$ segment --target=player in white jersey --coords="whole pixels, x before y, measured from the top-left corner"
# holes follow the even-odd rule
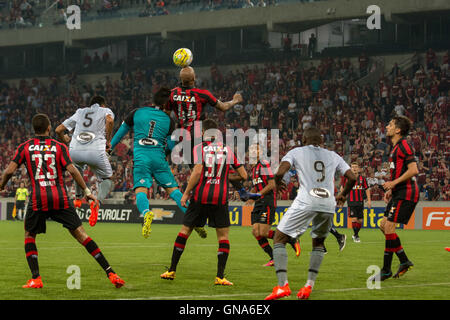
[[[297,295],[298,299],[308,299],[312,289],[325,253],[324,242],[329,232],[335,211],[336,201],[340,207],[345,203],[346,197],[356,182],[356,178],[349,166],[341,157],[334,152],[320,147],[322,136],[320,130],[315,127],[310,127],[304,130],[303,139],[304,147],[298,147],[288,152],[283,158],[275,176],[275,181],[279,189],[285,188],[283,178],[292,166],[296,170],[300,183],[297,196],[282,218],[275,233],[273,254],[278,283],[266,300],[272,300],[282,298],[291,294],[287,278],[287,256],[285,245],[291,237],[295,238],[301,236],[312,222],[312,249],[308,274],[308,280],[305,287],[301,288]],[[334,198],[334,180],[336,172],[346,175],[347,183],[341,192]]]
[[[90,107],[80,108],[69,118],[56,128],[56,132],[60,140],[66,143],[70,143],[70,155],[76,167],[82,172],[85,165],[88,165],[92,171],[96,174],[98,181],[98,193],[97,197],[100,202],[105,199],[112,186],[111,178],[113,174],[107,153],[111,146],[110,142],[112,137],[112,132],[114,124],[114,113],[106,106],[106,102],[104,98],[100,96],[94,96],[90,101]],[[89,221],[91,226],[95,225],[98,216],[99,204],[91,202],[91,214]],[[74,202],[75,207],[80,207],[83,193],[77,186],[76,191],[76,198]],[[66,129],[69,132],[73,130],[72,139],[65,133]]]

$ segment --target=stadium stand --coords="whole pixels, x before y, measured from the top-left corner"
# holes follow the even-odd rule
[[[365,81],[362,75],[373,76],[373,58],[369,56],[352,64],[348,58],[323,58],[316,64],[310,64],[295,58],[240,68],[221,73],[222,66],[211,65],[209,77],[202,79],[198,86],[209,88],[217,97],[230,97],[240,87],[243,91],[245,104],[236,106],[225,114],[207,107],[207,115],[219,119],[221,123],[229,123],[231,128],[278,128],[280,132],[280,159],[290,149],[301,144],[302,131],[311,123],[321,128],[324,136],[326,147],[344,156],[347,161],[359,160],[371,185],[372,200],[382,200],[383,192],[380,186],[385,176],[387,159],[390,149],[389,143],[385,137],[385,127],[389,118],[395,113],[407,115],[414,123],[414,129],[408,138],[413,143],[419,162],[420,173],[418,178],[423,200],[450,200],[449,170],[450,134],[448,123],[449,83],[448,52],[436,53],[431,48],[427,51],[414,56],[414,62],[403,66],[396,63],[390,72]],[[175,72],[140,68],[133,71],[123,71],[120,80],[112,80],[107,76],[90,83],[80,82],[76,73],[67,74],[64,78],[52,76],[45,85],[36,79],[21,80],[18,86],[0,82],[0,167],[4,169],[18,144],[26,138],[26,132],[30,132],[30,119],[35,112],[50,114],[54,128],[95,94],[104,95],[116,116],[116,129],[130,110],[151,100],[151,94],[163,84],[173,88],[178,82]],[[114,173],[114,191],[111,196],[133,202],[133,194],[128,191],[132,185],[132,169],[130,143],[129,137],[118,145],[112,162]],[[182,189],[186,187],[189,176],[188,166],[172,165],[173,172]],[[279,198],[283,200],[294,199],[298,183],[293,177],[287,189]],[[25,175],[23,167],[21,172],[12,179],[3,195],[11,195]],[[150,190],[151,199],[168,199],[162,187]],[[87,169],[83,175],[88,184],[95,185],[95,177]],[[236,192],[230,188],[230,200],[238,199]],[[106,59],[98,57],[84,63],[94,63]]]

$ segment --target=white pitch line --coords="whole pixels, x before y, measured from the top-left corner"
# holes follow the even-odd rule
[[[227,294],[215,295],[200,295],[178,296],[160,296],[152,297],[132,298],[128,299],[124,298],[118,299],[119,300],[172,300],[183,300],[187,299],[190,300],[200,298],[214,298],[231,297],[248,296],[267,295],[269,292],[261,293],[255,292],[253,293]],[[382,287],[381,289],[402,288],[418,287],[439,286],[450,286],[450,281],[445,283],[429,283],[421,284],[403,285],[399,285]],[[342,292],[360,290],[372,290],[365,287],[358,288],[351,288],[331,289],[327,289],[315,290],[315,292]]]

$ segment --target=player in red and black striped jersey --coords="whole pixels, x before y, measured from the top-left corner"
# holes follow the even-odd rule
[[[386,242],[384,257],[384,264],[380,276],[380,280],[385,280],[392,276],[391,268],[393,253],[395,252],[400,261],[400,266],[393,278],[397,278],[407,272],[413,265],[406,255],[399,238],[395,231],[397,223],[407,224],[413,213],[419,199],[419,190],[415,178],[418,173],[417,163],[414,154],[414,149],[405,139],[411,127],[411,122],[407,117],[401,116],[394,116],[386,128],[386,135],[391,138],[393,146],[389,159],[391,174],[391,181],[386,182],[382,185],[386,192],[384,199],[387,204],[384,218],[380,223],[380,229],[385,234]]]
[[[349,215],[352,219],[352,226],[354,233],[352,237],[354,242],[360,243],[359,232],[362,226],[364,205],[364,197],[368,198],[367,199],[367,203],[369,210],[371,207],[371,196],[369,187],[366,178],[361,175],[361,170],[359,166],[358,162],[351,162],[351,168],[352,172],[357,176],[356,182],[353,188],[347,197],[347,201],[349,209]],[[341,191],[343,190],[343,186],[346,184],[347,180],[343,175],[341,186]]]
[[[27,288],[42,288],[43,284],[39,272],[38,253],[35,241],[37,234],[46,232],[46,219],[50,218],[66,227],[74,238],[78,240],[96,260],[104,270],[112,283],[117,287],[121,287],[124,283],[112,269],[104,256],[94,241],[87,235],[77,214],[68,197],[67,190],[64,183],[64,175],[67,170],[83,190],[88,201],[97,201],[87,187],[80,173],[72,163],[67,147],[50,137],[51,127],[49,118],[43,114],[36,114],[32,120],[32,125],[36,135],[19,146],[12,160],[4,172],[0,184],[0,190],[2,190],[19,166],[25,164],[31,182],[32,193],[25,218],[25,249],[27,261],[33,277],[22,287]]]
[[[203,136],[205,142],[195,147],[200,148],[199,153],[202,156],[197,160],[187,186],[180,203],[185,207],[190,196],[190,202],[184,217],[183,225],[175,241],[170,269],[161,275],[162,279],[174,279],[177,265],[185,247],[187,240],[195,227],[201,227],[205,225],[208,218],[208,225],[215,228],[219,244],[218,255],[218,262],[217,275],[215,281],[215,285],[231,285],[233,284],[224,278],[224,272],[229,253],[230,247],[228,236],[230,224],[228,206],[228,183],[229,179],[247,180],[247,174],[231,149],[220,142],[213,142],[211,136],[207,136],[209,129],[217,129],[217,123],[212,120],[208,119],[203,122],[202,132],[208,132]],[[237,174],[233,176],[229,175],[230,171],[230,166],[236,170]]]
[[[273,250],[269,243],[268,239],[273,239],[274,233],[271,229],[275,216],[276,203],[275,182],[273,173],[269,162],[260,158],[262,153],[258,144],[254,144],[249,147],[249,154],[250,158],[254,159],[258,162],[252,167],[251,176],[253,187],[257,193],[261,194],[261,198],[255,201],[251,200],[246,201],[250,205],[255,203],[253,210],[251,214],[252,233],[261,248],[269,255],[270,259],[264,266],[274,266],[273,255]]]
[[[193,150],[196,140],[201,141],[202,133],[200,127],[200,123],[205,117],[204,113],[207,103],[221,111],[225,112],[237,104],[243,101],[241,94],[238,93],[234,94],[233,99],[224,103],[218,99],[208,90],[196,88],[195,83],[196,78],[194,69],[190,67],[181,68],[180,75],[181,86],[172,89],[168,105],[168,109],[174,112],[177,119],[178,127],[187,130],[182,134],[183,140],[190,140],[191,149],[190,147],[191,154],[186,154],[186,150],[183,156],[185,161],[189,164],[193,166],[192,158],[200,155],[193,155]],[[260,196],[248,193],[239,181],[231,181],[234,188],[239,192],[241,199],[245,201],[251,198],[256,199]]]

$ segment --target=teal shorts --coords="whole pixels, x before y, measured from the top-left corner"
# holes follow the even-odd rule
[[[173,175],[170,167],[167,161],[166,161],[164,152],[156,151],[150,151],[146,150],[145,152],[135,150],[134,155],[133,178],[133,189],[144,187],[149,189],[152,185],[154,178],[159,185],[165,188],[179,187]]]

